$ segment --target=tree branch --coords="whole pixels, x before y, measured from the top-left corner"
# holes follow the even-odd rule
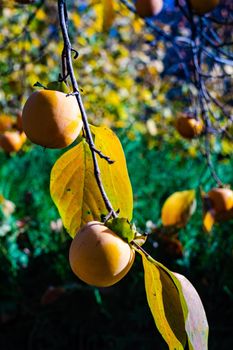
[[[101,179],[101,175],[100,170],[96,156],[96,150],[93,139],[88,122],[88,119],[86,113],[79,90],[78,84],[76,80],[73,68],[72,61],[72,53],[73,49],[69,38],[68,29],[68,18],[66,6],[66,0],[58,0],[58,7],[59,19],[63,38],[64,46],[62,53],[62,61],[66,66],[66,70],[71,81],[73,90],[73,94],[75,95],[81,113],[85,135],[91,151],[92,155],[94,170],[96,181],[105,204],[106,208],[113,217],[117,217],[117,215],[113,208],[111,203],[106,193]]]

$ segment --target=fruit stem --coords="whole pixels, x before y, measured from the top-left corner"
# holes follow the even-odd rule
[[[147,258],[151,258],[151,256],[138,244],[134,241],[134,240],[129,243],[137,249],[135,250],[140,250]]]
[[[94,168],[94,172],[96,180],[98,186],[105,204],[107,210],[111,213],[112,217],[117,217],[117,215],[113,208],[111,203],[105,191],[103,184],[101,180],[101,174],[96,155],[96,150],[95,146],[90,129],[87,116],[82,100],[79,90],[79,87],[77,82],[75,76],[72,63],[72,56],[71,54],[73,50],[70,40],[68,32],[68,18],[66,4],[66,0],[58,0],[58,9],[60,25],[62,33],[63,38],[64,46],[62,53],[62,61],[63,75],[67,70],[65,76],[69,76],[72,84],[73,91],[73,95],[75,95],[77,102],[79,106],[82,118],[84,130],[85,132],[87,141],[91,150]]]

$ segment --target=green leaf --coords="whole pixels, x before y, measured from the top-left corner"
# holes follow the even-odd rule
[[[108,220],[105,225],[109,228],[115,233],[121,237],[121,238],[129,243],[135,238],[136,230],[135,231],[135,226],[128,221],[128,219],[124,218],[114,218],[109,220]]]
[[[45,89],[47,88],[39,82],[37,82],[32,86],[35,87],[39,87]]]
[[[50,190],[51,196],[58,209],[65,227],[71,236],[74,237],[80,227],[90,221],[94,220],[101,221],[102,217],[107,215],[108,213],[106,208],[95,178],[92,156],[89,146],[84,138],[79,144],[61,156],[56,162],[51,172],[50,185]],[[106,160],[101,158],[97,154],[102,181],[106,192],[113,206],[114,210],[120,210],[121,216],[125,217],[130,221],[132,217],[133,203],[132,189],[127,170],[124,154],[120,142],[115,134],[110,129],[99,127],[92,127],[92,131],[94,135],[96,148],[115,161],[114,164],[109,164]]]
[[[52,90],[58,91],[69,94],[69,89],[67,85],[66,86],[65,82],[53,81],[54,82],[49,82],[47,85],[47,89]]]

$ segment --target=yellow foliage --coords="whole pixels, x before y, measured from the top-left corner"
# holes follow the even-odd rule
[[[90,221],[96,220],[101,221],[103,215],[107,214],[106,208],[95,178],[92,157],[89,147],[84,138],[79,144],[64,154],[58,159],[53,168],[51,174],[50,190],[52,198],[58,208],[65,227],[71,236],[74,237],[80,227]],[[92,130],[95,140],[95,147],[105,155],[109,156],[115,163],[110,165],[105,159],[101,159],[97,154],[101,175],[101,178],[106,192],[113,206],[114,210],[120,210],[120,216],[132,220],[133,202],[132,190],[129,178],[125,159],[121,144],[116,135],[110,130],[105,127],[96,127],[92,126]]]
[[[167,344],[170,350],[184,350],[187,340],[190,350],[194,350],[199,349],[204,350],[208,350],[208,324],[204,308],[197,292],[191,283],[183,276],[177,273],[174,273],[158,262],[149,256],[147,258],[138,248],[137,251],[141,254],[143,263],[145,278],[145,287],[149,306],[157,327]]]
[[[81,23],[81,19],[79,14],[76,12],[74,12],[70,14],[70,16],[73,22],[76,27],[80,27]]]
[[[36,18],[39,20],[44,21],[45,20],[47,16],[43,9],[39,9],[36,13]]]
[[[232,154],[233,150],[233,144],[232,140],[222,139],[221,142],[222,149],[222,153],[225,155]]]
[[[141,254],[143,263],[145,279],[145,286],[148,303],[157,327],[167,344],[170,350],[182,350],[185,348],[186,336],[182,309],[177,289],[169,275],[165,272],[155,263],[150,262],[145,256],[144,254]]]
[[[186,191],[182,191],[173,193],[165,202],[162,208],[162,222],[164,226],[168,226],[173,225],[179,227],[184,227],[196,208],[195,190],[188,190]]]
[[[206,232],[210,232],[215,222],[215,214],[213,210],[208,210],[210,211],[205,212],[203,218],[203,227]]]

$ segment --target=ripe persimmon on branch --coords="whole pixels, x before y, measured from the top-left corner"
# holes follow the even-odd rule
[[[112,217],[117,219],[118,213],[114,209],[111,203],[105,190],[101,179],[101,175],[96,154],[100,157],[105,159],[110,165],[115,161],[111,159],[106,155],[103,155],[102,152],[96,149],[93,139],[91,131],[89,126],[88,119],[79,89],[79,87],[74,73],[72,61],[72,52],[76,53],[74,57],[76,59],[78,57],[78,53],[72,46],[69,38],[68,27],[68,17],[66,5],[66,0],[58,0],[58,6],[59,20],[62,32],[63,39],[64,45],[62,53],[62,72],[61,81],[65,81],[70,78],[73,90],[73,94],[76,98],[77,102],[80,109],[83,125],[84,133],[92,154],[95,178],[106,207],[108,213],[105,218],[105,222]],[[136,240],[132,240],[131,242],[134,247],[139,250],[147,256],[149,256],[147,252],[138,244]]]

